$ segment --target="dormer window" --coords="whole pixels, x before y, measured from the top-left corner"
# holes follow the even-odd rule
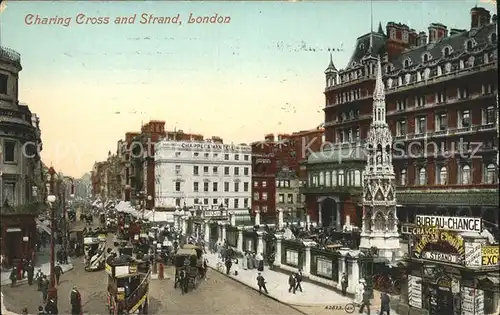
[[[404,68],[408,68],[411,64],[411,60],[408,58],[409,59],[405,59],[403,63]]]
[[[467,51],[470,51],[474,48],[475,44],[474,40],[472,39],[468,40],[467,40],[465,44],[465,46]]]
[[[448,57],[452,52],[452,48],[449,46],[447,46],[443,48],[442,53],[444,57]]]
[[[432,60],[432,56],[428,53],[424,53],[422,56],[422,60],[424,63],[428,62],[431,58]]]

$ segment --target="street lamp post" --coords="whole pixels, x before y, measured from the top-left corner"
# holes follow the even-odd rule
[[[56,222],[55,215],[55,210],[53,205],[56,200],[56,196],[54,194],[54,176],[56,172],[52,166],[49,170],[49,175],[50,191],[48,197],[47,195],[47,200],[49,204],[50,208],[51,226],[50,261],[50,285],[48,291],[48,298],[54,298],[57,302],[57,294],[55,274],[54,269],[55,271],[55,226]]]

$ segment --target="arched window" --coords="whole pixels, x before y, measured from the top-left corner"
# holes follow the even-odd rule
[[[404,68],[408,68],[409,67],[411,63],[410,59],[405,59],[403,64]]]
[[[374,221],[374,225],[375,231],[381,232],[385,231],[385,219],[384,215],[380,212],[377,212]]]
[[[472,40],[468,40],[466,43],[466,48],[468,51],[472,50],[472,49],[474,46],[474,44]]]
[[[407,173],[406,169],[402,169],[400,173],[400,184],[401,186],[405,186],[407,181]]]
[[[448,46],[444,48],[443,51],[443,55],[444,57],[448,57],[451,53],[451,51],[450,46],[449,48]]]
[[[422,56],[422,60],[425,64],[427,62],[431,59],[431,55],[428,53],[424,53]]]
[[[495,184],[497,180],[496,172],[496,168],[494,164],[488,164],[486,168],[485,177],[485,183],[490,184]]]
[[[326,187],[330,187],[331,185],[331,174],[328,170],[325,175],[325,185]]]
[[[344,185],[345,187],[345,183],[344,170],[339,170],[338,173],[338,185],[343,187]]]
[[[354,175],[355,176],[354,181],[354,186],[358,187],[361,186],[361,172],[359,170],[355,170]]]
[[[314,175],[310,174],[308,180],[308,186],[312,187],[313,185],[313,176]]]
[[[335,171],[332,171],[332,186],[334,186],[334,187],[338,185],[337,171],[333,170]]]
[[[471,180],[471,169],[469,165],[463,165],[461,168],[461,183],[462,185],[466,185],[470,184]]]
[[[425,167],[421,167],[419,171],[418,184],[421,185],[426,185],[427,181],[427,176]]]
[[[438,180],[439,180],[438,184],[444,185],[447,184],[447,168],[444,166],[440,168],[440,170]]]
[[[320,172],[319,177],[319,185],[322,186],[324,185],[324,172]]]
[[[437,76],[441,76],[442,74],[442,67],[441,66],[437,66]]]

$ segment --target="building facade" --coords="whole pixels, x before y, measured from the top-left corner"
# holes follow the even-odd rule
[[[276,217],[276,158],[274,150],[274,140],[273,135],[266,135],[264,141],[255,142],[251,144],[252,158],[251,162],[252,168],[251,180],[252,204],[252,214],[255,215],[256,211],[260,212],[263,221],[275,221]]]
[[[240,216],[248,216],[251,205],[252,163],[252,152],[250,146],[242,144],[223,144],[221,138],[216,141],[183,141],[161,140],[156,144],[154,157],[156,178],[156,206],[163,208],[188,207],[201,206],[205,209],[210,209],[223,207],[234,212]]]
[[[19,102],[18,93],[18,86],[19,74],[22,69],[20,56],[17,52],[0,46],[0,177],[0,208],[15,208],[31,203],[43,202],[41,193],[43,189],[40,154],[42,149],[41,134],[38,117],[30,111],[28,106]]]
[[[450,29],[439,23],[429,25],[429,36],[424,32],[418,33],[405,25],[389,22],[385,33],[380,25],[378,32],[371,32],[358,38],[352,57],[345,69],[337,70],[332,61],[326,70],[325,107],[325,135],[327,141],[333,143],[331,150],[311,154],[306,165],[309,176],[307,186],[303,188],[308,212],[318,220],[319,207],[333,209],[328,213],[339,213],[341,225],[348,214],[360,226],[361,202],[361,180],[367,159],[364,148],[372,114],[371,98],[375,82],[376,57],[381,55],[386,91],[387,121],[395,142],[393,153],[399,207],[398,219],[410,223],[417,212],[441,213],[445,215],[477,215],[498,226],[498,180],[497,95],[498,87],[497,70],[497,18],[484,9],[475,7],[470,12],[471,26],[469,30]]]

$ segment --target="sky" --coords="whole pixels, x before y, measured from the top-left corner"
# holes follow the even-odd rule
[[[167,129],[222,137],[226,143],[248,143],[261,140],[266,133],[286,133],[315,128],[323,122],[324,90],[325,84],[324,71],[329,62],[329,49],[334,49],[333,60],[338,69],[345,67],[353,50],[356,38],[370,31],[371,5],[373,9],[373,28],[377,30],[379,21],[384,27],[390,21],[405,23],[418,31],[426,31],[430,23],[439,22],[451,28],[470,28],[469,11],[476,3],[496,13],[496,6],[479,1],[406,0],[399,1],[348,1],[294,2],[252,2],[92,1],[9,1],[0,17],[2,46],[12,48],[21,54],[22,70],[19,83],[19,99],[40,117],[43,143],[42,160],[65,174],[78,177],[91,170],[93,163],[105,159],[109,151],[116,152],[117,142],[128,132],[139,131],[142,124],[150,120],[165,120]],[[45,17],[72,17],[70,25],[26,25],[25,20],[28,13]],[[158,16],[179,16],[183,24],[138,24],[142,13]],[[188,18],[191,13],[195,16],[230,16],[229,24],[188,24]],[[108,25],[76,24],[76,17],[79,13],[89,17],[110,17]],[[129,17],[138,14],[135,24],[114,24],[115,17]]]

